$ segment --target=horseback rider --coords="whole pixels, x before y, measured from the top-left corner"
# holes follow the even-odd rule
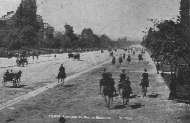
[[[138,56],[139,62],[141,61],[139,60],[143,60],[141,52]]]
[[[122,69],[122,73],[120,75],[120,82],[123,82],[121,81],[126,79],[126,74],[124,69]]]
[[[59,69],[60,72],[64,73],[65,71],[65,66],[64,68],[62,63],[61,66]]]
[[[112,61],[113,66],[115,63],[115,56],[113,56]]]
[[[123,55],[123,59],[125,59],[125,52]]]
[[[104,82],[103,86],[111,86],[113,91],[114,91],[115,95],[117,95],[115,85],[114,87],[115,83],[113,77],[112,79],[112,74],[108,72],[107,73],[105,68],[103,71],[104,71],[102,74],[102,79],[100,80]]]
[[[144,73],[142,75],[143,79],[142,80],[143,83],[141,84],[143,89],[143,87],[144,87],[148,88],[146,87],[149,87],[149,83],[148,74],[146,69],[144,69]]]
[[[119,60],[120,65],[123,61],[122,56],[123,55],[120,55]]]
[[[130,83],[129,78],[127,75],[127,80],[123,80],[125,81],[121,84],[124,85],[126,85],[128,88],[129,86],[130,94],[134,93],[132,91],[131,85],[131,81]]]

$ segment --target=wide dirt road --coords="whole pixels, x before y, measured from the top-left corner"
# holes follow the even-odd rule
[[[1,110],[0,114],[0,118],[2,123],[6,122],[17,123],[57,123],[58,119],[55,115],[74,116],[85,116],[87,117],[75,119],[76,117],[67,118],[67,123],[134,123],[189,123],[189,106],[181,103],[177,103],[174,101],[167,101],[169,91],[162,78],[158,75],[156,73],[155,67],[150,59],[149,55],[146,53],[143,57],[144,61],[138,64],[137,58],[137,54],[132,57],[132,63],[127,66],[126,60],[120,67],[117,63],[114,67],[110,64],[104,65],[100,68],[95,69],[90,72],[82,74],[82,75],[69,81],[63,86],[58,86],[43,93],[37,96],[26,101],[16,104],[11,107]],[[119,96],[114,98],[114,103],[111,109],[109,111],[105,106],[105,102],[103,97],[99,93],[99,80],[101,79],[102,69],[105,68],[112,73],[117,85],[119,80],[119,75],[122,69],[125,69],[127,74],[130,78],[132,86],[133,92],[128,106],[124,107],[122,104],[122,100]],[[141,88],[139,85],[144,68],[148,70],[150,82],[150,86],[148,89],[148,93],[146,98],[142,98]],[[93,116],[100,116],[96,119],[93,119],[92,120]],[[118,51],[118,55],[119,54],[125,51]],[[101,119],[107,117],[107,120]]]
[[[29,63],[31,63],[26,67],[15,67],[1,68],[0,71],[0,78],[3,78],[3,76],[7,69],[9,70],[13,70],[13,72],[17,72],[21,70],[23,74],[22,73],[21,80],[21,86],[18,88],[12,88],[13,84],[10,82],[7,83],[7,87],[3,87],[2,82],[0,84],[0,94],[1,92],[0,99],[0,103],[6,102],[7,101],[11,99],[27,93],[41,87],[53,82],[57,82],[56,78],[59,71],[59,68],[62,63],[64,67],[65,67],[67,75],[68,76],[79,72],[84,70],[101,63],[110,59],[109,54],[106,50],[105,53],[101,54],[100,51],[92,51],[94,52],[89,52],[81,53],[81,60],[79,61],[71,59],[68,59],[68,57],[67,53],[63,54],[57,54],[57,58],[54,58],[54,55],[41,55],[38,60],[34,59],[33,61],[31,56],[29,59]],[[1,64],[5,66],[10,65],[15,65],[15,59],[6,59],[10,62],[6,62],[4,59],[4,63]]]

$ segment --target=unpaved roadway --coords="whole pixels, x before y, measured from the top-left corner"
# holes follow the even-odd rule
[[[2,123],[6,122],[17,123],[57,123],[58,119],[59,118],[53,115],[76,116],[87,116],[83,118],[74,119],[77,117],[66,118],[68,123],[189,123],[190,120],[189,115],[189,105],[185,105],[182,103],[176,103],[175,101],[171,101],[167,100],[169,92],[169,90],[160,75],[157,75],[155,67],[148,54],[143,55],[144,61],[138,64],[137,55],[132,56],[132,63],[129,65],[127,65],[126,60],[121,66],[117,63],[114,67],[109,63],[104,65],[100,68],[97,68],[81,75],[76,78],[66,82],[64,86],[57,86],[54,88],[48,90],[37,96],[4,109],[0,111],[0,118]],[[114,103],[111,109],[109,111],[105,106],[105,102],[103,97],[99,93],[99,80],[101,79],[102,69],[105,68],[112,73],[117,85],[119,80],[119,75],[122,69],[125,69],[127,74],[130,78],[131,84],[132,84],[133,94],[128,105],[125,108],[122,104],[122,100],[119,96],[114,98]],[[148,93],[146,98],[142,98],[141,88],[139,85],[144,68],[148,70],[150,82],[150,86],[148,89]],[[57,76],[57,73],[58,66],[54,68]],[[98,119],[93,119],[93,116],[99,116]],[[122,53],[125,51],[119,50],[118,54]],[[51,67],[47,71],[53,71]],[[105,118],[109,118],[106,120],[100,118]]]
[[[2,82],[0,84],[0,104],[9,100],[37,89],[50,83],[52,83],[58,81],[54,78],[56,78],[59,71],[59,68],[62,63],[64,67],[65,67],[67,75],[68,76],[79,72],[106,61],[110,59],[109,54],[106,50],[104,54],[99,53],[101,52],[100,51],[96,51],[92,52],[89,52],[81,53],[81,59],[82,60],[78,61],[72,59],[68,59],[68,57],[67,53],[63,54],[55,54],[58,56],[54,59],[54,55],[41,55],[37,61],[36,57],[33,61],[31,57],[29,59],[29,65],[25,67],[13,67],[1,68],[0,71],[0,78],[3,78],[4,73],[8,70],[13,70],[13,72],[23,71],[22,72],[21,81],[20,85],[21,84],[19,88],[12,88],[13,84],[10,82],[7,83],[7,87],[3,87]],[[6,63],[5,59],[1,61],[4,66],[12,66],[16,63],[14,58],[12,59],[7,59],[8,62]]]

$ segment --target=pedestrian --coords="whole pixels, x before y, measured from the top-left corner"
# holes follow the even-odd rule
[[[54,58],[56,58],[56,54],[55,53]]]

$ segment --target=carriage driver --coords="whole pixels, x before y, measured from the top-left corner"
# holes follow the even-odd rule
[[[8,69],[7,72],[4,74],[6,78],[9,74],[10,74]]]
[[[61,66],[59,69],[60,72],[65,73],[65,66],[64,68],[62,63]]]

